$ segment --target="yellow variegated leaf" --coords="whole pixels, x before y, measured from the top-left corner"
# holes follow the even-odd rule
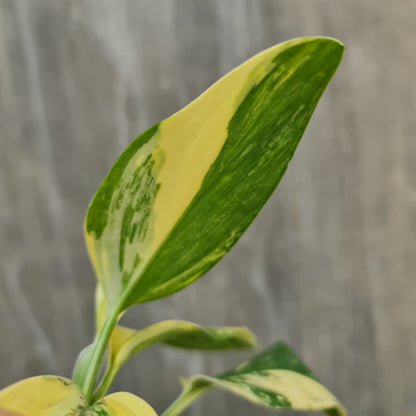
[[[205,386],[207,383],[224,389],[262,406],[274,408],[284,408],[288,407],[297,410],[329,410],[337,408],[341,409],[338,401],[322,384],[311,378],[290,370],[266,370],[257,372],[224,378],[211,377],[202,375],[193,377],[188,380],[193,389],[197,386]],[[344,415],[343,411],[339,410],[337,415],[341,416]]]
[[[109,342],[109,357],[107,370],[94,397],[102,397],[106,392],[115,376],[123,364],[132,356],[141,350],[155,343],[160,342],[176,347],[189,349],[208,350],[221,350],[252,347],[257,343],[254,336],[246,327],[204,327],[191,322],[175,320],[167,320],[152,325],[141,330],[135,330],[121,326],[115,326]]]
[[[37,376],[20,381],[0,391],[0,409],[22,416],[158,416],[152,407],[142,399],[132,394],[124,392],[118,392],[109,395],[89,406],[79,388],[70,379],[54,376]]]
[[[28,378],[11,385],[0,391],[0,408],[22,416],[70,416],[80,414],[76,412],[88,407],[88,405],[80,389],[70,380],[65,378],[54,376],[35,376],[37,377]]]
[[[157,416],[157,415],[153,408],[146,402],[142,399],[130,393],[124,392],[118,392],[109,395],[99,401],[90,408],[92,412],[91,416],[95,415],[100,416]]]
[[[119,312],[133,304],[147,301],[171,294],[190,284],[216,263],[233,245],[253,220],[281,179],[320,97],[338,65],[344,48],[338,41],[326,38],[299,38],[270,48],[253,57],[218,81],[198,98],[182,110],[154,126],[137,137],[119,158],[94,197],[88,210],[85,223],[87,246],[97,275],[104,292],[109,310]]]
[[[200,375],[195,376],[183,381],[184,389],[182,394],[162,416],[173,416],[178,414],[201,393],[214,386],[222,388],[254,403],[273,409],[291,408],[297,410],[319,410],[327,412],[330,416],[346,416],[345,410],[336,398],[314,377],[310,371],[293,353],[285,344],[278,343],[233,370],[215,377]]]
[[[276,187],[284,173],[320,97],[340,62],[344,46],[334,39],[313,37],[296,39],[273,47],[253,57],[221,79],[187,107],[139,135],[118,159],[94,197],[87,212],[85,227],[87,245],[100,285],[97,294],[97,326],[100,330],[92,344],[78,362],[74,374],[74,379],[90,401],[101,359],[108,339],[120,313],[133,304],[152,300],[175,292],[190,284],[215,264],[233,245],[250,224]]]

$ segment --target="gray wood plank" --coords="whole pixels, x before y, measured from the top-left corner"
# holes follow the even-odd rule
[[[344,403],[352,414],[412,416],[416,411],[416,325],[413,318],[416,301],[416,163],[416,88],[414,82],[416,59],[414,48],[416,4],[410,0],[398,2],[379,0],[341,2],[260,0],[121,0],[54,1],[50,0],[0,0],[0,387],[34,374],[57,373],[69,376],[78,351],[92,339],[94,277],[84,247],[81,224],[88,202],[118,154],[140,131],[181,108],[226,72],[260,50],[293,37],[318,34],[336,37],[347,45],[342,65],[319,105],[295,157],[279,189],[232,252],[199,282],[169,298],[133,308],[125,318],[126,323],[139,328],[161,319],[178,318],[219,325],[248,325],[256,332],[263,347],[278,339],[287,340]],[[179,392],[178,376],[198,372],[217,373],[249,356],[247,352],[202,355],[155,347],[139,355],[118,377],[114,387],[138,393],[161,411]],[[214,414],[270,414],[220,392],[212,392],[186,413],[195,416]]]

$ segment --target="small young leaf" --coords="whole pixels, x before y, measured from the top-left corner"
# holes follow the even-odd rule
[[[109,357],[106,372],[95,394],[96,398],[102,397],[106,392],[115,376],[121,367],[128,359],[141,350],[158,342],[181,348],[201,350],[222,350],[252,347],[256,345],[256,341],[254,336],[247,328],[241,327],[203,327],[187,321],[170,320],[157,323],[138,331],[121,326],[116,326],[113,331],[109,345]]]
[[[7,411],[20,416],[157,416],[152,407],[140,398],[132,394],[124,392],[114,393],[89,406],[78,386],[68,379],[55,376],[37,376],[20,381],[0,391],[0,408]]]
[[[343,51],[343,45],[334,39],[310,37],[292,40],[270,48],[253,57],[218,81],[187,107],[139,135],[118,159],[94,197],[88,210],[85,223],[87,245],[96,273],[104,291],[109,310],[121,311],[133,304],[148,301],[171,294],[187,286],[208,270],[226,254],[250,224],[270,196],[283,175],[320,97],[339,64]]]
[[[333,416],[342,416],[346,414],[342,406],[332,394],[321,384],[315,378],[310,371],[293,353],[285,344],[278,343],[235,369],[216,377],[197,375],[183,381],[184,391],[175,402],[162,416],[174,416],[181,412],[185,407],[201,393],[214,386],[222,388],[255,403],[272,409],[291,408],[297,410],[322,410]]]

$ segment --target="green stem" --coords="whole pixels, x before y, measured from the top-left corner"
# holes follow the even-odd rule
[[[184,389],[180,395],[160,416],[175,416],[182,412],[186,407],[188,407],[193,400],[202,393],[207,390],[212,386],[206,385],[204,386],[196,386],[198,387],[193,386]]]
[[[174,334],[177,329],[177,321],[162,321],[135,332],[134,335],[130,336],[128,342],[118,350],[115,357],[111,357],[106,370],[93,395],[93,400],[95,401],[103,397],[107,392],[119,370],[126,361],[132,356],[147,347],[157,342],[162,342],[172,333]]]
[[[93,395],[93,402],[97,401],[105,395],[110,387],[114,378],[117,373],[117,369],[112,368],[111,369],[106,371]]]
[[[112,332],[117,322],[119,313],[118,310],[113,310],[108,315],[100,331],[84,356],[77,365],[74,372],[74,382],[78,384],[81,388],[87,401],[91,404],[92,398],[92,394],[95,386],[98,373],[102,360],[105,351]]]

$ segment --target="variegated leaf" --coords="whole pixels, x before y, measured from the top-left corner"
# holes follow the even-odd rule
[[[203,350],[223,350],[252,347],[256,345],[256,340],[254,336],[247,328],[241,327],[203,327],[191,322],[174,320],[169,320],[157,323],[138,331],[121,326],[116,326],[112,333],[109,345],[109,356],[107,370],[96,392],[96,397],[98,398],[104,395],[107,391],[112,381],[121,367],[128,359],[141,350],[151,345],[159,342],[181,348]]]
[[[253,220],[281,179],[321,95],[340,62],[344,47],[337,41],[327,38],[300,38],[274,46],[253,57],[218,81],[187,107],[139,135],[118,159],[94,197],[86,215],[85,230],[89,252],[110,309],[122,310],[133,304],[158,298],[171,294],[190,284],[215,264],[233,245]]]
[[[80,389],[70,380],[62,377],[52,376],[37,376],[25,379],[11,385],[0,391],[0,408],[22,416],[70,416],[80,414],[74,412],[89,407]]]
[[[127,392],[118,392],[109,395],[95,403],[90,409],[90,413],[81,414],[80,416],[153,416],[158,416],[154,410],[149,404],[139,397]]]
[[[298,410],[322,410],[333,416],[346,416],[345,410],[335,397],[314,377],[309,369],[300,361],[286,345],[278,343],[235,369],[216,377],[201,375],[194,376],[184,381],[184,390],[182,394],[177,400],[162,416],[171,416],[176,415],[201,393],[214,386],[222,388],[257,404],[274,409],[290,408]]]
[[[20,416],[157,416],[152,407],[140,398],[132,394],[124,392],[113,393],[98,401],[90,406],[87,402],[78,386],[68,379],[55,376],[36,376],[16,383],[0,391],[0,408],[7,411]]]

